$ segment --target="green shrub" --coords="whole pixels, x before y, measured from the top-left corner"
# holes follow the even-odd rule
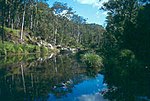
[[[30,53],[34,53],[35,51],[35,46],[33,45],[29,45],[29,44],[25,46],[25,50],[23,51]]]
[[[49,51],[47,47],[41,46],[41,53],[43,54],[47,54]]]
[[[83,55],[82,58],[82,62],[84,62],[87,66],[88,67],[99,67],[103,66],[102,59],[103,61],[102,57],[99,56],[99,55],[92,53],[87,53]]]
[[[7,52],[5,48],[0,48],[0,55],[7,55]]]
[[[35,46],[35,52],[39,53],[40,51],[40,47],[39,46]]]
[[[17,44],[19,45],[14,45],[15,52],[19,54],[24,52],[23,47],[24,46]]]
[[[123,50],[121,50],[119,56],[120,60],[125,61],[133,61],[135,59],[135,55],[134,54],[131,50],[125,49]]]
[[[7,52],[7,54],[10,54],[15,53],[14,44],[8,43],[6,43],[5,46],[4,46]]]
[[[3,44],[1,42],[0,44],[0,55],[6,55],[6,51]]]

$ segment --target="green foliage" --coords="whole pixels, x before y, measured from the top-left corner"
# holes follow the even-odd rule
[[[41,46],[41,49],[40,47],[42,55],[44,54],[48,54],[49,51],[47,47]]]
[[[80,48],[84,47],[97,48],[102,45],[100,40],[103,39],[103,35],[104,29],[102,26],[95,24],[87,24],[85,19],[81,16],[75,14],[75,11],[65,3],[59,2],[55,2],[52,7],[48,7],[50,6],[45,2],[36,0],[26,1],[9,1],[9,3],[4,3],[3,6],[4,9],[0,11],[1,15],[3,11],[6,14],[2,15],[4,26],[5,33],[4,37],[4,41],[9,41],[15,43],[34,44],[34,45],[38,43],[42,40],[43,42],[43,40],[52,44],[53,45],[60,45],[66,47],[71,47]],[[34,51],[32,46],[26,47],[23,46],[22,48],[25,53],[36,51],[39,52],[39,48],[35,47]],[[24,23],[23,29],[23,37],[22,35],[23,40],[20,40],[20,31],[21,33],[22,26],[20,26]],[[23,22],[22,18],[23,17],[24,17],[24,22]],[[23,15],[25,10],[25,16],[23,16]],[[67,13],[61,14],[65,11]],[[22,52],[21,48],[19,50]],[[27,51],[25,50],[29,50],[29,52]]]
[[[134,59],[135,57],[134,53],[130,50],[126,49],[122,50],[121,50],[120,54],[120,58],[127,58]]]
[[[48,53],[49,52],[48,48],[47,48],[43,46],[41,47],[33,45],[28,44],[28,45],[19,44],[15,44],[8,42],[3,43],[5,44],[0,43],[0,56],[5,55],[14,55],[21,54],[36,53],[41,53],[39,52],[44,53]]]
[[[29,45],[29,44],[25,46],[25,50],[26,50],[30,53],[34,53],[35,51],[35,46],[33,45]]]
[[[19,45],[14,45],[15,51],[15,53],[20,54],[24,52],[24,48],[23,45],[17,44]]]
[[[12,44],[5,44],[5,46],[4,46],[7,51],[7,54],[10,54],[15,53],[14,45]]]
[[[136,60],[134,53],[130,50],[126,49],[122,50],[121,50],[119,54],[119,58],[118,56],[119,60],[117,61],[123,61],[120,63],[124,63],[121,65],[127,66],[125,65],[133,64],[134,64],[134,63]]]
[[[150,65],[150,58],[149,60],[150,54],[150,41],[149,39],[150,35],[150,31],[149,27],[150,23],[150,5],[148,2],[144,1],[139,3],[139,1],[135,0],[109,0],[108,2],[104,3],[103,10],[108,10],[107,23],[106,29],[107,31],[104,38],[106,40],[103,40],[104,42],[103,50],[105,50],[105,56],[107,56],[110,58],[114,58],[114,56],[122,50],[119,57],[121,58],[129,61],[134,59],[135,58],[141,61],[146,65]],[[124,49],[128,49],[129,50],[124,50]]]
[[[1,55],[11,54],[15,53],[14,45],[10,43],[6,42],[4,43],[6,44],[2,44],[1,42],[0,47],[1,45],[0,49]]]
[[[35,52],[38,52],[36,53],[40,52],[40,47],[39,46],[35,46]]]
[[[87,66],[88,67],[93,67],[91,68],[98,67],[102,67],[103,65],[103,61],[102,57],[99,56],[99,55],[92,53],[87,53],[82,56],[82,60]]]
[[[4,27],[5,33],[10,33],[14,36],[20,37],[19,36],[18,32],[20,32],[20,30],[13,29],[5,27],[5,29]]]
[[[7,53],[5,48],[3,44],[1,42],[0,44],[0,57],[2,55],[6,55]]]

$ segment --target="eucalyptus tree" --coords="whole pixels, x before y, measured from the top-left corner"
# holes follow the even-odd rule
[[[43,39],[48,40],[53,36],[51,36],[53,24],[54,13],[53,15],[51,8],[49,8],[48,4],[42,2],[38,2],[40,3],[37,3],[37,8],[38,8],[36,12],[36,15],[33,21],[34,21],[33,26],[33,30],[32,28],[33,34],[34,32],[36,36],[41,36],[42,38]]]
[[[76,14],[74,14],[71,18],[71,22],[72,20],[75,24],[74,31],[73,29],[74,33],[73,33],[77,43],[81,43],[81,39],[80,41],[82,33],[80,29],[81,29],[81,26],[86,24],[86,19],[83,18],[83,17]]]
[[[4,33],[5,19],[5,7],[6,5],[4,0],[0,0],[0,3],[3,5],[1,6],[0,7],[1,8],[0,11],[1,18],[0,19],[1,25],[0,30],[2,41],[3,44],[4,42],[4,34],[6,33]]]
[[[61,36],[65,36],[63,35],[61,35],[64,34],[65,32],[67,27],[66,26],[70,18],[74,13],[75,12],[73,12],[71,7],[68,7],[66,3],[56,2],[55,2],[52,7],[54,14],[58,17],[55,17],[54,22],[55,20],[54,24],[55,28],[53,29],[55,30],[54,33],[55,39],[54,37],[55,41],[55,44],[58,44],[56,43],[57,41],[57,36],[56,38],[57,35]],[[58,23],[58,19],[62,19],[61,18],[64,20],[61,20],[64,25],[63,24],[63,29],[60,29],[63,31],[60,31],[58,35],[58,28],[60,25]],[[62,41],[64,39],[60,39],[62,43]],[[62,34],[60,35],[59,35],[61,32]]]

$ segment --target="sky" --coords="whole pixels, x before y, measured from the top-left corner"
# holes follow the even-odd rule
[[[105,12],[101,10],[98,9],[102,6],[103,3],[109,1],[107,0],[101,0],[101,2],[98,1],[100,0],[49,0],[48,3],[51,7],[52,6],[54,2],[58,1],[59,2],[67,3],[68,7],[72,7],[74,12],[75,10],[77,15],[78,13],[78,15],[83,17],[83,18],[87,19],[87,23],[94,23],[99,24],[104,26],[105,24],[105,19],[107,15],[107,12]]]

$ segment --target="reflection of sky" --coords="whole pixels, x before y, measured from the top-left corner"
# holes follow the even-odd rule
[[[76,84],[72,90],[72,93],[67,94],[67,95],[62,97],[58,99],[56,99],[56,98],[53,94],[49,94],[49,98],[48,101],[106,101],[108,100],[104,100],[102,96],[101,97],[99,93],[98,95],[98,92],[107,87],[103,84],[103,82],[104,76],[99,74],[96,78],[92,78],[84,81],[83,82],[78,84],[77,86]]]

